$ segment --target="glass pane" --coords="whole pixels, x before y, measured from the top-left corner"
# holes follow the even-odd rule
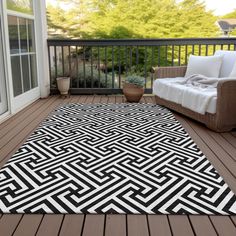
[[[15,54],[19,53],[19,43],[18,30],[17,17],[13,16],[8,16],[8,24],[9,34],[10,48],[10,52],[11,54]]]
[[[33,15],[33,0],[7,0],[7,7],[10,11],[11,10],[19,12]]]
[[[22,18],[19,18],[19,23],[20,37],[21,53],[25,53],[28,52],[27,37],[27,30],[26,19]]]
[[[31,52],[35,52],[35,39],[34,34],[35,36],[34,31],[34,22],[32,20],[28,20],[28,30],[29,46],[29,51]]]
[[[16,96],[22,94],[22,86],[21,77],[20,60],[20,56],[12,56],[11,59],[12,74],[13,84],[14,96]]]
[[[2,37],[1,20],[0,23],[0,75],[1,73],[0,80],[0,115],[4,113],[8,110],[7,97],[6,84],[6,80],[4,64],[3,49],[2,41]]]
[[[36,55],[30,55],[30,59],[31,73],[31,87],[34,88],[38,86],[37,75],[37,70],[36,59]]]
[[[28,55],[25,55],[21,57],[22,61],[22,66],[23,80],[23,84],[24,92],[28,91],[29,89],[30,91],[30,82],[29,67]]]

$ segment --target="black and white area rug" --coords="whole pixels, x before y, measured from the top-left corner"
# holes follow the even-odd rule
[[[44,121],[17,152],[0,171],[0,211],[4,213],[122,213],[137,214],[141,213],[156,214],[217,214],[224,215],[236,213],[236,197],[231,190],[169,110],[157,105],[149,104],[68,104],[57,109]]]

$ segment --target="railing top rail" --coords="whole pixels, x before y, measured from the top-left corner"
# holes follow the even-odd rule
[[[225,44],[223,45],[232,44],[236,44],[236,38],[169,38],[167,39],[48,39],[48,45],[51,46],[71,46],[75,45],[86,46],[137,46],[156,46],[177,45],[211,45],[218,45]]]

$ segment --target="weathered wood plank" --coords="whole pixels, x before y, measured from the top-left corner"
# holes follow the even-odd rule
[[[218,234],[224,236],[235,236],[236,234],[236,230],[235,226],[232,221],[231,221],[229,217],[221,216],[210,216],[210,218]]]
[[[151,96],[145,96],[143,97],[146,103],[153,103],[153,100]]]
[[[99,236],[103,236],[104,230],[105,216],[103,215],[86,215],[84,225],[84,227],[83,231],[82,236],[90,236],[94,235]]]
[[[24,120],[20,122],[16,125],[15,126],[13,130],[11,126],[10,127],[6,126],[7,130],[5,130],[6,133],[0,139],[0,149],[5,145],[14,137],[16,133],[20,133],[22,129],[24,129],[28,124],[28,123],[32,121],[33,117],[37,117],[39,115],[48,107],[54,102],[56,98],[52,99],[50,99],[42,106],[38,108],[36,106],[35,112],[31,112],[28,116],[24,118]]]
[[[27,214],[29,215],[24,215],[17,228],[13,235],[16,236],[30,236],[35,235],[38,229],[40,224],[43,217],[43,215],[33,215]]]
[[[232,216],[230,217],[236,227],[236,216]]]
[[[8,120],[7,121],[11,120],[12,121],[5,125],[3,126],[5,127],[0,127],[1,132],[0,133],[0,139],[4,137],[6,135],[8,135],[9,131],[13,130],[13,129],[15,130],[17,126],[20,126],[22,122],[23,122],[30,117],[28,116],[33,116],[34,113],[39,109],[44,107],[47,103],[48,102],[54,98],[50,98],[48,99],[39,100],[38,102],[35,102],[33,106],[31,105],[28,110],[26,108],[23,110],[25,111],[20,114],[15,115],[11,118]],[[4,122],[2,125],[5,124]]]
[[[123,103],[123,96],[118,96],[118,94],[115,98],[115,102],[118,103]]]
[[[7,236],[8,236],[12,235],[20,222],[23,216],[22,214],[4,214],[0,220],[0,235]]]
[[[60,232],[59,236],[76,236],[81,235],[83,226],[84,216],[85,215],[65,215]]]
[[[91,96],[87,96],[87,99],[86,97],[85,103],[93,103],[94,97],[92,94]]]
[[[101,97],[101,101],[99,102],[103,103],[107,103],[108,101],[108,96],[104,96],[106,95],[102,96]]]
[[[236,148],[232,145],[224,138],[223,137],[221,134],[213,132],[213,131],[208,130],[208,132],[215,141],[221,146],[223,150],[231,156],[234,161],[236,161]]]
[[[116,99],[117,98],[113,95],[109,95],[108,98],[108,103],[115,103]]]
[[[45,99],[39,99],[35,101],[34,102],[23,109],[15,114],[14,114],[6,120],[4,120],[4,121],[0,123],[0,130],[6,126],[10,124],[19,118],[26,113],[29,109],[33,108],[33,111],[35,106],[38,103],[43,103],[43,102],[53,98],[53,96],[51,96]]]
[[[194,215],[196,216],[191,216],[189,217],[193,227],[194,231],[195,232],[197,236],[217,236],[217,233],[216,233],[212,224],[208,217],[209,216],[198,215]]]
[[[230,133],[222,133],[221,135],[232,145],[236,148],[236,137],[234,136]]]
[[[106,218],[105,232],[105,236],[125,236],[126,234],[126,216],[124,215],[107,215]]]
[[[54,236],[58,235],[62,222],[64,215],[60,214],[62,215],[50,214],[46,214],[43,219],[36,235],[39,236],[46,236],[44,235],[50,236]]]
[[[94,98],[93,103],[100,103],[101,99],[101,96],[95,95]]]
[[[167,216],[161,215],[149,215],[148,218],[149,225],[150,231],[150,236],[156,236],[154,235],[163,236],[169,236],[173,235],[171,233],[170,227]]]
[[[80,98],[80,103],[85,103],[86,100],[88,96],[85,95],[81,95]]]
[[[32,117],[32,120],[28,122],[24,129],[21,130],[20,133],[14,133],[18,135],[16,135],[11,139],[9,143],[2,148],[0,150],[0,167],[4,165],[6,162],[16,151],[22,144],[33,131],[41,123],[43,119],[47,117],[50,112],[57,106],[62,103],[62,100],[60,99],[56,99],[58,100],[54,100],[48,107],[45,107],[44,111],[43,111],[36,117]],[[63,102],[70,101],[68,100],[67,100]]]
[[[148,228],[148,224],[146,215],[127,215],[127,228],[128,236],[148,236],[149,234]]]
[[[194,233],[191,227],[191,225],[187,216],[183,215],[170,215],[168,216],[170,224],[170,225],[173,235],[174,236],[194,236]]]

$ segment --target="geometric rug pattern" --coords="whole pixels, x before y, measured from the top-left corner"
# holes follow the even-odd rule
[[[152,104],[128,104],[68,104],[58,108],[46,119],[42,123],[0,171],[0,212],[5,213],[77,213],[152,214],[212,214],[227,215],[236,214],[236,197],[231,190],[170,111],[163,107]]]

